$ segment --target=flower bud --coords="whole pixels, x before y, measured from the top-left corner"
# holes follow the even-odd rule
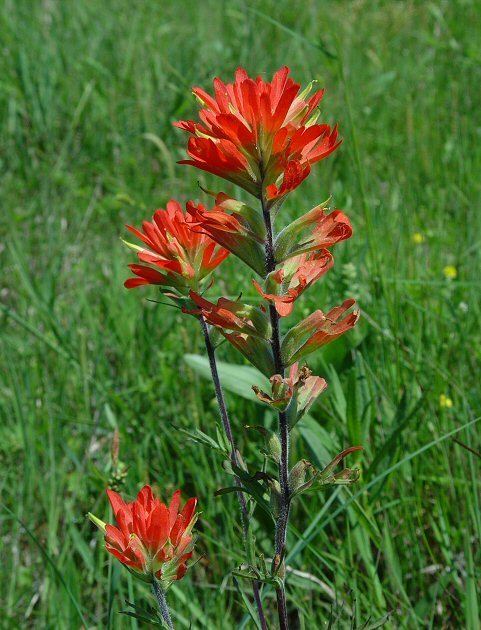
[[[276,374],[270,378],[271,388],[271,394],[266,393],[256,386],[252,387],[258,399],[278,411],[286,411],[289,407],[289,423],[291,427],[295,424],[310,407],[327,386],[326,381],[319,377],[313,376],[311,371],[305,366],[299,369],[297,362],[291,368],[287,377]]]
[[[302,459],[295,464],[292,468],[289,473],[289,486],[291,493],[294,493],[305,483],[307,470],[314,467],[312,465],[308,460]]]
[[[268,440],[267,445],[268,450],[269,454],[275,462],[279,462],[281,454],[281,444],[278,436],[274,433],[272,433]]]

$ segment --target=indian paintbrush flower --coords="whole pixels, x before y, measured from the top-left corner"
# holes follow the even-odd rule
[[[125,283],[126,289],[148,284],[161,285],[174,288],[183,293],[187,292],[190,288],[198,288],[199,281],[212,272],[230,253],[205,234],[191,229],[192,215],[184,212],[179,202],[172,199],[167,204],[165,209],[160,209],[155,212],[151,222],[144,221],[141,230],[131,226],[126,227],[145,244],[147,248],[128,243],[126,244],[136,251],[140,264],[129,264],[130,270],[138,277],[126,279]],[[194,202],[189,202],[188,207],[195,207]],[[199,211],[203,208],[199,204]]]
[[[265,270],[265,264],[263,246],[265,235],[265,229],[256,212],[244,203],[235,200],[220,192],[216,197],[215,205],[210,211],[200,204],[188,204],[187,209],[190,216],[189,226],[194,230],[207,235],[220,245],[236,255],[259,274],[264,276]]]
[[[270,335],[270,324],[265,309],[220,297],[217,303],[210,302],[192,290],[189,295],[193,306],[184,305],[182,310],[186,313],[201,317],[209,324],[214,327],[253,364],[264,374],[271,375],[274,370],[274,363],[272,349],[268,339]]]
[[[258,199],[258,209],[221,193],[216,196],[213,208],[188,202],[185,215],[178,202],[170,201],[169,216],[155,214],[152,223],[143,223],[143,232],[130,228],[150,249],[135,247],[141,264],[130,266],[136,277],[125,282],[127,287],[149,284],[167,285],[182,293],[182,311],[198,318],[203,331],[219,407],[232,452],[229,465],[233,471],[244,471],[238,476],[236,489],[240,498],[245,540],[249,540],[248,508],[244,485],[267,479],[270,486],[272,515],[276,522],[274,552],[270,577],[276,577],[276,593],[280,628],[286,630],[289,624],[284,582],[288,522],[292,498],[312,486],[353,483],[358,477],[358,470],[345,469],[338,473],[334,469],[346,455],[360,449],[356,447],[344,450],[320,472],[304,459],[290,470],[289,461],[290,430],[326,388],[325,380],[312,374],[307,367],[299,368],[298,361],[351,329],[360,317],[354,300],[347,300],[327,313],[317,310],[283,334],[280,318],[290,315],[299,296],[323,276],[334,265],[330,248],[353,235],[349,218],[340,210],[328,211],[328,200],[305,213],[277,232],[275,226],[277,211],[287,195],[298,187],[310,173],[312,165],[330,155],[340,144],[336,127],[317,123],[323,90],[313,90],[314,81],[303,92],[289,75],[289,68],[283,67],[268,81],[250,78],[241,67],[236,72],[234,82],[226,84],[216,77],[213,97],[198,86],[192,90],[201,104],[198,121],[180,121],[174,124],[188,133],[187,159],[180,162],[219,176],[239,186]],[[269,458],[278,465],[278,477],[274,478],[263,470],[251,475],[245,466],[240,469],[215,360],[215,348],[210,335],[210,327],[214,328],[270,380],[270,392],[253,389],[261,401],[278,411],[278,435],[266,430]],[[214,303],[203,297],[204,288],[199,282],[227,256],[230,251],[261,276],[253,282],[256,290],[268,304],[255,306],[222,297]],[[175,550],[158,566],[153,564],[166,543],[152,549],[148,545],[152,539],[140,539],[138,531],[128,530],[128,539],[122,528],[123,508],[117,518],[123,539],[111,537],[107,541],[120,559],[141,571],[160,571],[160,578],[165,575],[163,562],[178,557]],[[267,628],[256,580],[254,594],[261,627]],[[256,491],[247,493],[258,502],[257,486]]]
[[[354,308],[356,300],[350,299],[344,301],[341,306],[335,307],[326,314],[318,309],[291,329],[284,337],[282,343],[282,354],[285,364],[289,365],[336,339],[349,330],[357,323],[360,313],[358,309]]]
[[[327,201],[315,207],[308,212],[291,223],[278,233],[274,243],[275,258],[278,263],[294,256],[323,248],[329,248],[342,241],[348,239],[352,236],[352,227],[348,217],[339,209],[327,214],[326,209]]]
[[[295,362],[290,368],[288,376],[284,377],[279,374],[274,375],[270,378],[271,390],[270,394],[263,391],[256,386],[252,387],[258,399],[273,408],[279,411],[284,411],[288,409],[292,401],[295,405],[294,414],[288,414],[294,418],[293,424],[301,418],[309,409],[321,393],[326,389],[327,385],[326,381],[322,378],[317,376],[313,376],[311,371],[305,366],[299,369],[299,363]]]
[[[150,486],[144,485],[133,502],[125,502],[120,495],[112,490],[107,491],[117,525],[106,524],[96,517],[88,514],[92,521],[105,532],[105,544],[107,551],[113,555],[123,564],[133,571],[147,579],[158,578],[165,590],[174,580],[179,580],[186,574],[187,562],[192,556],[194,544],[192,530],[197,519],[196,509],[197,498],[189,499],[180,512],[180,489],[174,493],[168,506],[155,497]]]
[[[325,274],[333,265],[333,257],[327,249],[322,249],[318,251],[306,253],[289,259],[278,269],[266,278],[266,291],[264,291],[258,281],[253,281],[254,287],[263,298],[273,303],[280,316],[288,316],[293,310],[295,300],[310,286]]]
[[[324,92],[319,90],[310,95],[314,82],[300,93],[300,85],[289,77],[290,70],[285,65],[275,73],[270,83],[260,77],[250,78],[245,70],[240,68],[236,71],[234,82],[226,84],[218,78],[214,79],[214,97],[199,87],[194,87],[193,92],[202,106],[199,115],[200,123],[190,120],[173,123],[178,127],[190,134],[187,151],[189,159],[180,162],[209,172],[235,183],[258,197],[265,186],[269,200],[282,197],[300,184],[309,174],[311,165],[325,158],[339,146],[337,127],[316,123],[319,115],[318,107]]]

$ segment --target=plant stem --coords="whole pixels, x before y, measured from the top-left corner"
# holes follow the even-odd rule
[[[162,617],[168,628],[173,630],[174,626],[171,618],[170,613],[166,599],[165,592],[161,585],[159,581],[154,577],[152,583],[152,590],[157,601]]]
[[[280,629],[284,630],[288,628],[288,622],[286,598],[284,580],[284,570],[283,566],[286,549],[286,540],[291,498],[288,479],[289,467],[289,425],[286,412],[279,412],[278,416],[281,451],[279,463],[279,475],[280,491],[279,514],[276,522],[275,537],[275,553],[273,563],[273,570],[278,573],[282,583],[276,590]],[[281,353],[279,319],[275,306],[271,304],[269,308],[270,319],[272,328],[271,343],[276,371],[279,375],[284,376],[284,367]],[[261,198],[262,209],[266,232],[265,248],[266,270],[268,274],[275,269],[276,263],[274,255],[272,222],[263,192]]]
[[[233,466],[239,467],[239,461],[225,400],[218,372],[214,348],[210,339],[209,328],[204,318],[200,315],[199,319],[204,337],[209,363],[217,401],[225,434],[231,447],[230,460]],[[244,542],[247,555],[250,555],[249,550],[250,546],[249,533],[249,516],[246,501],[243,493],[240,490],[237,494],[240,506]],[[262,630],[267,630],[267,624],[260,595],[259,582],[253,582],[253,594],[260,623]],[[240,484],[238,477],[235,476],[236,484]]]

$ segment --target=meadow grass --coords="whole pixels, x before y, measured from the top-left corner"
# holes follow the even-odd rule
[[[0,350],[1,626],[7,628],[138,628],[137,619],[119,614],[127,600],[145,606],[150,595],[105,553],[100,535],[84,517],[89,510],[107,519],[106,484],[113,481],[130,496],[146,481],[157,484],[165,497],[179,486],[201,500],[199,564],[168,596],[178,628],[254,627],[242,602],[250,584],[234,581],[228,572],[244,559],[235,496],[214,497],[216,490],[231,483],[214,453],[188,440],[178,427],[214,433],[217,416],[213,388],[183,360],[186,353],[203,353],[196,322],[146,299],[158,296],[154,290],[126,291],[122,285],[131,257],[120,241],[126,222],[137,224],[171,197],[207,199],[196,183],[219,190],[219,180],[175,164],[182,157],[185,138],[170,125],[175,119],[192,117],[196,109],[190,86],[209,86],[215,74],[229,80],[238,64],[266,76],[285,63],[304,84],[313,78],[328,89],[321,109],[327,122],[338,121],[345,144],[320,166],[284,206],[281,223],[333,195],[333,203],[351,216],[356,235],[336,250],[336,266],[303,300],[301,311],[331,307],[347,296],[357,297],[364,312],[359,331],[310,363],[331,385],[295,436],[292,454],[321,464],[347,445],[363,443],[362,476],[356,487],[306,495],[293,508],[288,581],[289,607],[298,610],[301,627],[479,628],[480,561],[480,388],[481,102],[481,4],[473,0],[430,2],[213,1],[195,2],[102,0],[3,0],[1,11],[0,105],[1,117],[1,270]],[[236,436],[246,459],[259,464],[260,437],[243,426],[274,421],[262,408],[246,398],[227,393]],[[248,270],[230,259],[217,286],[220,293],[255,299]],[[254,520],[258,549],[270,558],[273,535],[269,524],[257,512]],[[126,478],[112,466],[111,446],[117,428]],[[222,345],[220,359],[240,363],[239,357]],[[268,616],[274,620],[274,596],[265,592]],[[443,269],[454,265],[457,278],[446,279]],[[440,395],[448,396],[453,406],[441,406]]]

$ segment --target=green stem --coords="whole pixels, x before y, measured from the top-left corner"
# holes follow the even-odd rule
[[[288,477],[289,469],[289,444],[290,440],[288,419],[286,412],[279,412],[278,418],[281,453],[279,461],[279,476],[280,490],[279,513],[276,523],[275,534],[275,553],[273,563],[273,569],[281,579],[280,583],[276,590],[277,604],[279,619],[279,626],[281,630],[287,630],[289,626],[288,619],[283,567],[286,550],[286,541],[291,499]],[[266,229],[265,252],[267,273],[272,272],[276,266],[274,251],[274,243],[271,216],[263,193],[261,193],[261,200],[263,216]],[[269,311],[272,329],[271,342],[276,372],[284,377],[284,367],[281,352],[279,316],[274,306],[270,304]]]
[[[215,354],[215,350],[211,342],[209,328],[204,318],[200,315],[199,319],[204,338],[208,358],[217,401],[225,434],[229,442],[231,450],[230,455],[230,460],[233,466],[239,468],[239,464],[237,452],[226,404],[218,372]],[[246,500],[242,491],[237,493],[239,499],[242,527],[245,547],[249,562],[252,562],[254,553],[251,547],[249,527],[249,515]],[[260,586],[258,582],[254,581],[252,585],[253,594],[261,627],[262,630],[267,630],[267,624],[260,594]],[[239,477],[235,476],[236,484],[240,485]]]
[[[165,623],[169,629],[173,630],[174,628],[166,598],[165,592],[161,585],[159,581],[154,577],[152,583],[152,590],[155,597],[157,601],[162,618]]]

